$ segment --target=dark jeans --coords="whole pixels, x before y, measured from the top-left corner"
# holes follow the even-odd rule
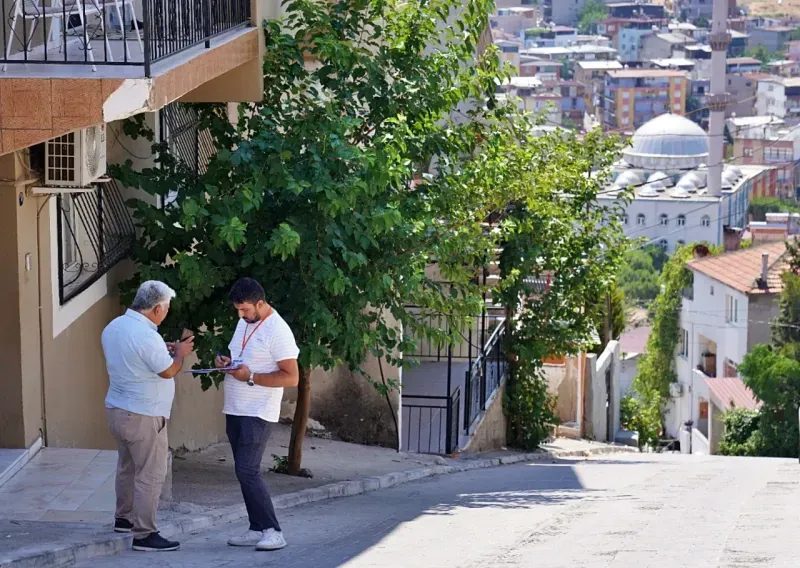
[[[267,486],[263,478],[261,463],[270,433],[270,423],[256,417],[226,415],[226,430],[233,452],[235,464],[235,471],[240,484],[250,523],[250,530],[259,531],[270,529],[281,531]]]

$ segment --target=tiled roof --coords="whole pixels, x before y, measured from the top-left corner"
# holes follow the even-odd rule
[[[619,70],[611,70],[606,73],[613,78],[635,78],[658,77],[686,77],[685,73],[681,71],[656,69],[623,69]]]
[[[761,61],[752,57],[739,57],[735,58],[727,58],[727,65],[736,64],[745,64],[760,65]]]
[[[734,408],[742,408],[754,410],[761,406],[761,402],[757,400],[753,393],[743,382],[741,378],[737,377],[730,378],[704,378],[705,382],[709,390],[717,398],[720,403],[724,405],[723,411]]]
[[[745,294],[775,294],[781,292],[783,285],[780,276],[787,266],[785,257],[786,249],[783,240],[736,251],[689,261],[686,266],[695,272],[701,273]],[[769,257],[768,275],[766,288],[759,287],[757,280],[761,277],[762,253],[767,253]]]

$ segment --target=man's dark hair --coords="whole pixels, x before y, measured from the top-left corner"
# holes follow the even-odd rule
[[[266,301],[265,291],[261,285],[255,280],[251,278],[242,278],[234,283],[229,293],[229,298],[232,303],[237,304],[250,303],[255,304],[259,301]]]

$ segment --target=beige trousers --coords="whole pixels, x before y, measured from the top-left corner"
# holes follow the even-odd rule
[[[110,430],[118,445],[118,462],[116,476],[116,518],[125,519],[133,524],[133,538],[142,538],[156,531],[156,514],[163,484],[167,473],[168,451],[168,442],[165,418],[141,415],[124,410],[113,408],[107,410],[107,414]]]

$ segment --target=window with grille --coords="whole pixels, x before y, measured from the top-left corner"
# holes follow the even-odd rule
[[[171,153],[181,161],[196,175],[205,173],[212,157],[216,152],[212,136],[209,130],[200,127],[200,118],[195,110],[189,105],[181,103],[172,103],[162,108],[159,115],[161,141],[167,144]],[[162,199],[162,206],[167,206],[175,202],[178,192],[171,192]]]
[[[119,188],[115,181],[98,185],[90,192],[58,195],[56,199],[57,207],[57,225],[59,301],[64,304],[85,290],[131,252],[135,241],[135,228]]]

